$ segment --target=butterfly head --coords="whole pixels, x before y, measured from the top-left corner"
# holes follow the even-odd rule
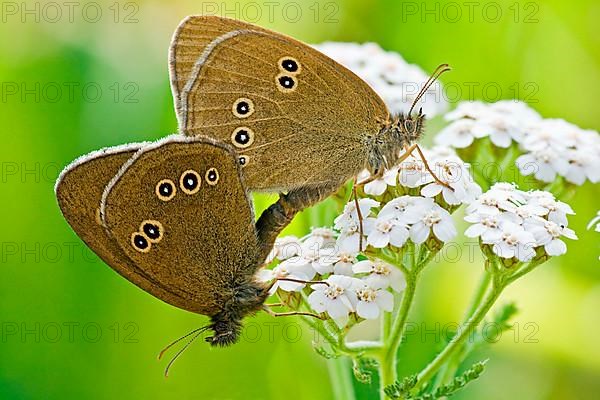
[[[383,123],[377,135],[371,136],[367,136],[368,157],[366,167],[372,175],[379,175],[383,169],[388,169],[396,164],[400,155],[405,148],[411,144],[420,141],[424,127],[425,117],[421,109],[417,113],[411,114],[400,114],[395,116],[390,120]]]

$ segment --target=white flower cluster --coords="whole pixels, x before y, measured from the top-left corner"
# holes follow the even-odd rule
[[[526,192],[518,190],[515,185],[508,183],[497,183],[484,193],[474,202],[467,207],[466,221],[472,224],[464,233],[469,237],[479,237],[482,243],[490,245],[493,252],[500,257],[508,259],[515,258],[523,262],[530,261],[536,254],[536,248],[543,246],[547,255],[552,256],[560,255],[566,253],[566,245],[560,238],[577,239],[575,232],[568,227],[567,214],[575,214],[569,205],[555,199],[551,193],[543,191],[536,191]]]
[[[468,204],[481,194],[481,188],[473,180],[470,173],[468,164],[463,162],[451,148],[438,146],[430,150],[423,149],[424,154],[431,169],[439,179],[448,184],[452,188],[439,184],[426,168],[423,160],[414,155],[410,156],[399,165],[384,172],[383,176],[368,183],[364,187],[365,193],[372,196],[378,196],[384,193],[389,187],[393,187],[398,184],[410,188],[420,188],[420,195],[431,199],[441,193],[445,202],[451,205]],[[365,170],[358,177],[359,182],[369,178],[369,173]]]
[[[422,244],[429,238],[431,233],[440,241],[446,242],[456,237],[456,229],[449,212],[434,202],[432,198],[405,195],[394,199],[385,204],[375,216],[372,209],[381,205],[377,201],[367,198],[359,199],[359,207],[363,220],[363,248],[367,245],[377,248],[383,248],[389,246],[402,247],[409,238],[415,244]],[[358,214],[353,200],[347,204],[342,214],[335,219],[335,226],[340,232],[337,242],[339,248],[345,251],[359,248],[360,234]]]
[[[515,161],[522,175],[529,175],[534,174],[535,178],[544,182],[553,182],[558,174],[573,184],[580,185],[587,179],[594,183],[600,182],[600,135],[595,131],[582,129],[570,123],[560,119],[544,119],[528,126],[525,131],[525,135],[521,143],[521,148],[526,152]]]
[[[407,63],[398,53],[385,51],[375,43],[360,44],[354,43],[326,42],[313,46],[349,69],[369,84],[384,101],[392,113],[408,112],[416,96],[429,77],[421,68],[416,65]],[[442,87],[437,81],[428,91],[421,101],[423,110],[429,117],[441,114],[447,109],[447,104],[442,94]]]
[[[581,185],[587,179],[594,183],[600,181],[600,135],[595,131],[582,129],[561,119],[542,119],[539,114],[522,102],[506,100],[494,103],[472,102],[461,102],[456,109],[446,114],[445,119],[451,122],[434,138],[437,144],[461,148],[470,147],[476,139],[488,137],[496,147],[507,148],[514,142],[518,144],[523,154],[515,161],[522,175],[534,175],[536,179],[545,182],[553,182],[558,174],[573,184]]]
[[[305,238],[287,237],[278,239],[271,258],[280,260],[278,265],[272,269],[264,269],[259,272],[259,278],[265,281],[284,278],[306,281],[310,281],[318,277],[323,283],[310,284],[312,291],[308,297],[308,303],[315,312],[320,313],[326,312],[340,327],[345,326],[351,313],[365,319],[377,319],[383,311],[393,311],[393,296],[390,290],[399,292],[404,290],[405,282],[402,273],[396,268],[382,261],[358,260],[358,245],[353,249],[343,250],[336,245],[335,232],[329,229],[318,228]],[[306,283],[283,280],[276,280],[271,291],[279,289],[289,292],[302,290]]]
[[[456,109],[448,113],[443,117],[451,123],[441,131],[434,139],[437,144],[461,148],[469,147],[476,139],[488,137],[495,146],[506,148],[510,146],[513,140],[519,143],[525,135],[525,128],[534,122],[541,120],[539,114],[522,102],[518,101],[505,100],[494,103],[485,103],[477,101],[459,103]]]

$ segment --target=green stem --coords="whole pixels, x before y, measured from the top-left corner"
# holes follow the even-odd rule
[[[443,350],[435,357],[433,361],[422,370],[418,375],[417,381],[415,389],[430,381],[431,379],[446,362],[454,355],[456,351],[460,350],[465,342],[483,319],[500,295],[506,284],[495,279],[493,287],[488,293],[472,315],[466,323],[462,324],[457,333]]]
[[[407,318],[414,299],[417,278],[417,274],[412,273],[406,276],[407,284],[402,299],[398,315],[393,324],[390,331],[389,336],[385,339],[383,351],[380,355],[379,359],[380,367],[380,387],[382,395],[384,388],[396,382],[397,378],[397,353],[403,336]]]
[[[340,357],[338,358],[329,360],[327,364],[332,384],[332,388],[334,396],[333,397],[337,399],[345,399],[354,400],[355,396],[351,373],[352,370],[349,359],[344,357]]]
[[[477,287],[467,312],[465,313],[464,320],[465,322],[473,314],[478,307],[485,294],[486,293],[491,282],[492,275],[488,271],[484,270],[479,283],[478,287]]]
[[[461,325],[464,325],[473,315],[480,305],[482,300],[490,285],[492,276],[490,272],[484,270],[479,283],[475,291],[467,312],[466,312]],[[435,387],[438,387],[446,383],[453,378],[461,362],[464,351],[459,351],[450,358],[446,364],[442,366],[440,372],[436,378]]]

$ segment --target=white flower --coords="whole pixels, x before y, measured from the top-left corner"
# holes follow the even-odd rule
[[[478,199],[469,205],[466,210],[468,214],[471,213],[478,212],[488,214],[492,214],[501,211],[514,211],[517,207],[516,198],[521,196],[516,194],[517,192],[508,189],[508,185],[502,188],[496,188],[494,186],[489,190],[478,197]]]
[[[440,145],[451,146],[458,148],[465,148],[470,146],[476,138],[480,138],[483,137],[482,130],[476,128],[478,127],[476,120],[464,118],[456,121],[450,124],[440,131],[438,135],[435,138],[435,143]]]
[[[468,165],[462,162],[462,160],[455,155],[451,155],[443,158],[434,159],[433,169],[436,174],[447,186],[434,181],[428,184],[421,189],[421,194],[426,197],[434,197],[441,192],[445,202],[451,205],[457,205],[463,203],[472,203],[481,193],[481,188],[473,180],[469,171]]]
[[[360,227],[359,222],[351,221],[341,229],[340,234],[337,240],[337,245],[341,251],[352,252],[366,249],[367,237],[372,230],[374,225],[375,218],[370,217],[362,220],[362,226],[363,230],[362,241],[362,249],[359,249],[361,241]]]
[[[426,241],[432,230],[434,234],[440,241],[447,242],[456,236],[456,229],[449,213],[437,204],[434,204],[431,209],[426,212],[420,220],[411,226],[409,232],[411,240],[416,244],[420,244]]]
[[[378,217],[374,222],[374,226],[367,239],[368,244],[376,248],[384,248],[390,244],[397,247],[402,247],[405,243],[409,236],[408,226],[400,222],[392,216]]]
[[[529,204],[534,205],[546,210],[544,214],[539,215],[547,215],[547,219],[560,225],[567,226],[568,224],[567,215],[571,215],[575,214],[571,207],[565,203],[554,199],[554,196],[548,192],[540,191],[534,191],[530,193],[531,199]]]
[[[314,290],[308,297],[308,302],[313,309],[318,313],[327,312],[332,319],[341,327],[346,326],[348,314],[355,311],[357,302],[358,302],[355,290],[363,283],[358,279],[346,276],[336,275],[332,275],[325,280],[326,284],[314,284],[310,287]]]
[[[296,256],[287,259],[283,261],[279,265],[289,269],[299,270],[305,272],[312,268],[313,272],[311,278],[317,273],[322,275],[333,272],[335,263],[339,261],[338,252],[335,239],[331,235],[333,232],[327,229],[315,230],[309,235],[305,239],[301,244],[300,250]]]
[[[360,223],[355,203],[354,201],[350,201],[345,207],[343,213],[334,220],[334,227],[340,231],[337,241],[339,248],[346,251],[358,251],[361,239],[360,230]],[[374,219],[369,217],[372,208],[379,206],[380,203],[370,198],[363,198],[358,200],[360,212],[362,217],[363,249],[366,247],[366,237],[372,230]]]
[[[378,218],[392,218],[400,223],[407,224],[411,224],[416,223],[434,204],[434,199],[417,196],[412,196],[406,195],[394,199],[385,204],[378,213]]]
[[[467,214],[464,219],[468,222],[473,223],[465,232],[465,236],[470,237],[480,237],[484,243],[493,243],[499,240],[502,235],[502,225],[507,222],[514,223],[518,223],[519,219],[516,215],[508,212],[496,212],[491,214],[479,213]]]
[[[564,236],[570,239],[577,239],[575,232],[571,229],[564,226],[561,226],[552,221],[549,221],[542,218],[530,219],[524,226],[528,231],[532,233],[538,245],[543,245],[546,252],[549,256],[555,256],[565,254],[567,249],[566,244],[559,237]]]
[[[305,242],[309,241],[318,243],[319,246],[323,247],[335,244],[336,233],[333,229],[321,227],[319,228],[312,228],[310,235],[304,240]]]
[[[463,119],[467,119],[476,120],[482,116],[487,115],[490,111],[489,104],[484,103],[479,101],[464,101],[459,103],[455,109],[449,112],[444,115],[444,119],[448,121],[454,121]]]
[[[446,114],[445,119],[452,122],[434,138],[436,143],[459,148],[469,147],[476,139],[488,137],[495,146],[506,148],[510,146],[513,141],[520,142],[524,136],[524,128],[540,119],[539,115],[524,103],[516,101],[501,101],[489,104],[476,101],[459,103],[456,109]]]
[[[267,282],[277,279],[276,280],[271,288],[270,293],[275,293],[279,289],[286,291],[298,291],[305,287],[304,283],[282,280],[279,279],[283,278],[288,278],[305,281],[309,281],[315,277],[315,270],[306,264],[300,264],[296,265],[292,264],[288,264],[284,261],[272,269],[262,269],[257,273],[257,277],[260,281]]]
[[[580,185],[589,180],[594,183],[600,181],[600,135],[594,131],[581,129],[575,125],[560,119],[544,119],[528,125],[525,130],[521,146],[525,153],[517,159],[517,165],[523,175],[535,174],[536,179],[545,182],[551,182],[555,180],[557,175],[576,185]]]
[[[313,268],[321,275],[332,273],[339,275],[343,275],[352,276],[352,264],[356,259],[357,251],[349,251],[344,249],[340,250],[336,245],[328,247],[322,248],[317,262],[312,264]],[[357,246],[355,250],[358,250]]]
[[[334,225],[336,229],[341,230],[352,225],[357,223],[359,219],[355,201],[352,200],[345,205],[343,213],[337,217],[334,221]],[[370,215],[371,209],[380,205],[379,202],[369,198],[362,198],[358,200],[360,215],[361,213],[362,218],[366,218]]]
[[[403,186],[411,188],[416,188],[432,181],[434,179],[426,169],[422,160],[418,159],[412,154],[399,164],[398,182]]]
[[[381,311],[385,311],[392,312],[394,304],[393,294],[384,289],[373,287],[366,284],[356,291],[358,302],[356,307],[356,311],[359,316],[366,319],[377,319],[379,316]]]
[[[518,100],[501,100],[490,104],[490,109],[491,109],[501,115],[503,115],[510,119],[512,117],[519,121],[525,122],[530,121],[530,122],[540,120],[541,116],[534,110],[528,106],[525,102]]]
[[[478,131],[477,137],[481,137],[488,135],[492,143],[496,146],[503,148],[509,148],[513,140],[519,142],[522,138],[523,134],[518,122],[514,120],[509,116],[506,116],[494,113],[489,114],[481,118],[479,126],[475,129]]]
[[[295,236],[291,235],[278,238],[275,240],[274,245],[265,262],[267,264],[271,262],[276,259],[280,260],[284,260],[294,256],[298,255],[301,249],[301,244],[300,239]]]
[[[587,177],[592,183],[596,183],[600,181],[600,160],[598,156],[600,152],[592,147],[587,148],[568,149],[564,152],[568,162],[565,175],[566,180],[577,185],[582,185],[585,181]]]
[[[502,229],[502,233],[499,239],[493,244],[492,249],[494,253],[503,258],[507,258],[509,259],[515,257],[519,260],[524,262],[529,261],[535,256],[536,241],[532,233],[526,231],[522,226],[511,223],[504,223]]]
[[[503,258],[511,258],[515,257],[521,261],[530,261],[536,254],[535,248],[543,245],[546,253],[552,256],[566,253],[566,245],[559,238],[563,236],[576,240],[575,233],[567,227],[567,214],[573,214],[571,207],[565,203],[556,200],[551,193],[544,191],[521,192],[514,184],[502,182],[496,184],[487,192],[481,195],[479,199],[467,208],[467,214],[465,220],[473,224],[466,230],[465,235],[469,237],[480,237],[483,243],[492,245],[493,252]]]
[[[381,178],[375,179],[368,183],[364,185],[364,189],[365,193],[369,195],[378,196],[382,194],[387,190],[388,186],[396,186],[397,184],[399,167],[395,165],[395,167],[385,170]],[[365,181],[370,178],[370,174],[367,170],[363,170],[358,176],[357,179],[359,183]]]
[[[535,178],[544,182],[551,182],[555,180],[557,174],[565,176],[568,168],[568,162],[560,153],[549,147],[538,150],[519,156],[515,161],[518,168],[522,175],[526,176],[534,174]]]
[[[380,288],[384,289],[390,287],[397,292],[401,292],[407,286],[403,274],[398,269],[391,265],[380,260],[363,260],[353,265],[353,270],[355,274],[369,274],[364,280],[372,287]]]
[[[314,46],[319,50],[346,67],[360,77],[372,87],[384,101],[391,112],[397,114],[402,112],[407,113],[417,94],[429,76],[419,67],[409,64],[397,53],[384,51],[376,43],[367,43],[363,44],[327,42]],[[436,82],[428,91],[422,102],[424,113],[431,117],[437,115],[446,110],[447,105],[442,95],[440,83]]]

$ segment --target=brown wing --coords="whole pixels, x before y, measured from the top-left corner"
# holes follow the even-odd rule
[[[136,152],[140,148],[149,143],[137,143],[128,145],[109,148],[94,152],[80,158],[65,168],[57,182],[55,190],[59,206],[66,220],[77,234],[99,257],[121,275],[146,291],[178,307],[185,308],[186,298],[165,290],[161,283],[149,275],[129,258],[114,239],[107,234],[100,220],[99,210],[101,198],[105,188],[110,180],[119,170]]]
[[[217,17],[190,17],[181,24],[176,33],[172,46],[171,70],[181,130],[188,135],[208,135],[232,143],[239,154],[247,157],[244,172],[249,189],[268,190],[286,189],[350,178],[363,167],[366,155],[364,138],[379,131],[379,120],[388,120],[388,112],[383,102],[368,85],[350,71],[311,47],[286,36],[238,21]],[[241,129],[251,137],[250,143],[236,140],[236,135]],[[235,109],[240,102],[250,103],[248,111]],[[292,60],[297,66],[286,69],[282,62]],[[190,60],[197,57],[193,66]]]
[[[235,154],[225,145],[203,138],[188,138],[176,135],[142,149],[125,164],[106,187],[100,205],[102,222],[121,250],[150,280],[158,282],[163,292],[150,291],[156,296],[181,308],[212,316],[222,308],[223,288],[241,274],[253,275],[257,267],[257,242],[252,209],[243,184]]]

